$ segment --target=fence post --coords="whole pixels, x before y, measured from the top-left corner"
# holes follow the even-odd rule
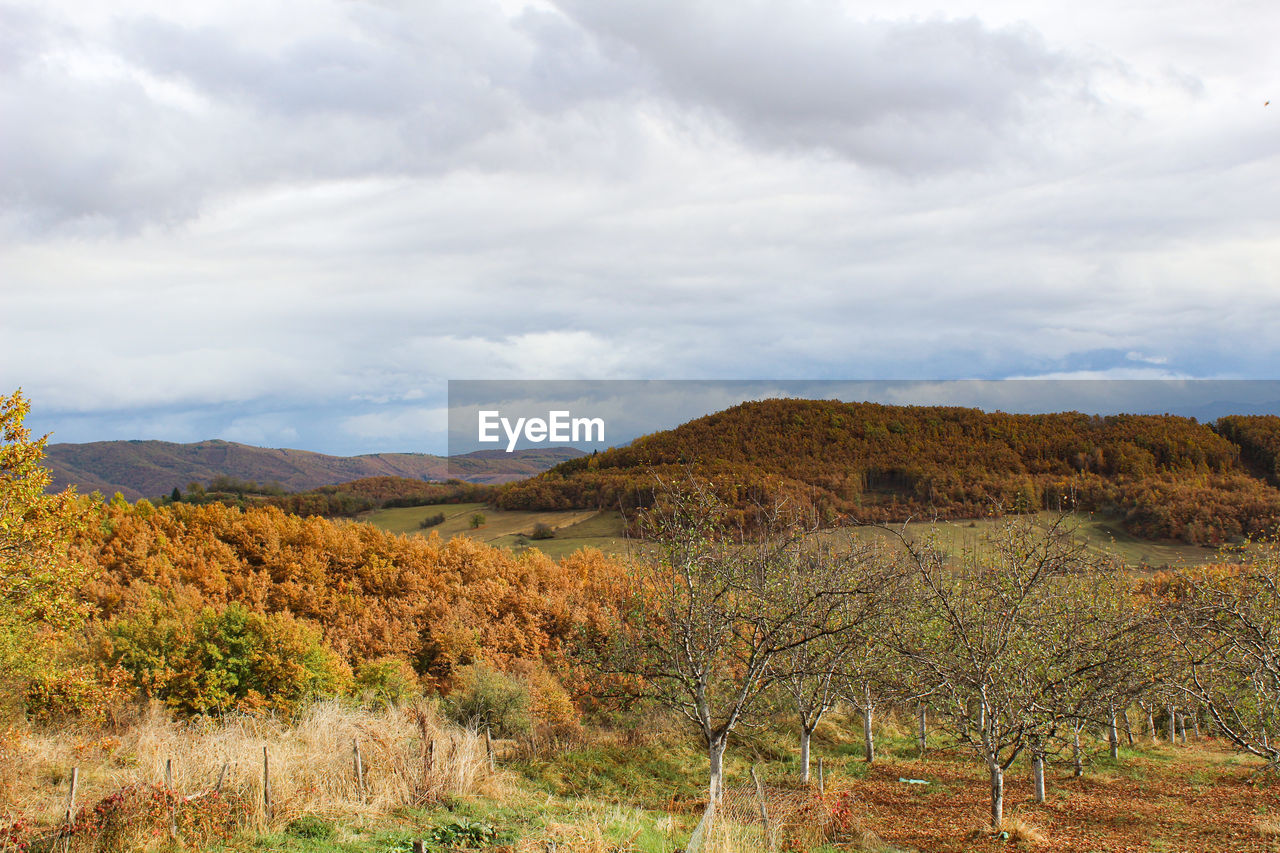
[[[271,793],[270,780],[268,747],[264,745],[263,750],[263,786],[264,808],[266,817],[268,822],[273,821],[274,817]]]
[[[495,759],[491,736],[491,730],[490,726],[486,725],[485,734],[485,741],[489,770],[492,774],[496,768]]]
[[[412,842],[413,853],[425,853],[425,845],[423,840],[417,839]]]
[[[818,783],[820,796],[825,796],[825,787],[824,768],[823,757],[818,757]]]
[[[358,789],[361,794],[365,794],[365,784],[363,763],[358,738],[353,740],[353,763]]]
[[[773,839],[768,817],[765,797],[762,783],[757,773],[755,765],[751,765],[750,774],[755,785],[757,799],[763,830],[766,847],[770,852],[774,849]]]
[[[165,785],[167,797],[174,797],[170,806],[169,823],[169,834],[171,839],[176,839],[177,835],[176,816],[177,803],[178,799],[175,791],[173,782],[172,759],[166,759],[165,770]]]
[[[229,762],[224,762],[221,768],[215,785],[213,789],[214,793],[219,793],[229,768]]]
[[[69,794],[64,819],[64,834],[62,847],[64,851],[68,850],[70,843],[70,835],[74,819],[75,809],[75,803],[78,786],[79,768],[73,766],[71,773]]]

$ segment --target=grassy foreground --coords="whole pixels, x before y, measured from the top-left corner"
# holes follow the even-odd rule
[[[705,759],[696,742],[673,730],[584,734],[554,749],[502,741],[496,745],[497,770],[489,771],[483,738],[443,721],[427,707],[364,712],[328,703],[314,708],[293,726],[245,718],[178,724],[153,714],[113,736],[86,739],[71,732],[7,733],[0,813],[22,817],[30,837],[57,832],[66,803],[69,766],[79,767],[81,826],[120,790],[153,792],[118,804],[113,820],[100,821],[97,837],[83,831],[70,837],[69,851],[171,850],[384,853],[412,850],[413,839],[425,839],[430,850],[561,851],[672,853],[683,848],[704,804]],[[1252,778],[1259,765],[1206,738],[1175,745],[1140,738],[1111,762],[1102,742],[1090,742],[1084,778],[1073,778],[1066,760],[1050,766],[1048,802],[1034,804],[1026,766],[1015,766],[1006,779],[1007,839],[997,838],[983,825],[988,808],[985,772],[970,757],[935,734],[925,758],[917,757],[914,741],[890,716],[877,727],[877,762],[865,764],[850,721],[837,717],[820,727],[814,753],[823,760],[825,797],[798,782],[792,740],[783,729],[758,729],[729,747],[725,829],[710,840],[712,853],[767,849],[749,769],[753,763],[763,781],[775,848],[784,850],[977,851],[1017,849],[1088,851],[1280,851],[1280,784],[1268,777]],[[260,753],[265,745],[272,757],[273,814],[264,813]],[[361,743],[365,784],[354,776],[353,744]],[[223,764],[229,767],[219,797],[206,796]],[[177,796],[162,795],[169,760]],[[60,850],[60,840],[31,843],[28,850]],[[20,849],[0,833],[0,851]]]

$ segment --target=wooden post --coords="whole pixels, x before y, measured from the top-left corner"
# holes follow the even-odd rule
[[[496,768],[494,752],[492,743],[490,726],[486,725],[485,734],[485,739],[486,751],[488,762],[489,772],[494,772]]]
[[[927,709],[924,704],[920,704],[918,710],[918,751],[921,758],[925,755],[927,747]]]
[[[750,774],[755,785],[758,806],[762,824],[766,847],[769,851],[773,851],[774,847],[772,835],[770,827],[765,797],[762,783],[757,773],[755,765],[751,765]]]
[[[428,744],[427,759],[427,770],[429,775],[434,775],[436,765],[435,758],[436,747],[435,740],[431,739]]]
[[[64,819],[64,826],[63,851],[68,850],[70,843],[70,834],[74,820],[75,810],[75,802],[78,788],[79,768],[74,766],[71,771],[69,794]]]
[[[353,764],[358,790],[361,794],[365,794],[365,783],[363,763],[358,738],[353,740]]]
[[[818,757],[818,783],[820,796],[825,796],[825,791],[824,768],[823,757]]]
[[[220,770],[218,778],[213,790],[216,793],[220,792],[229,768],[229,762],[224,762]]]
[[[270,783],[269,762],[268,747],[264,745],[263,750],[263,786],[264,808],[267,821],[271,822],[274,818]]]
[[[418,839],[413,841],[412,845],[413,849],[413,853],[425,853],[425,845],[423,840]]]
[[[172,759],[166,759],[165,772],[165,779],[166,797],[171,796],[173,799],[170,809],[169,820],[169,834],[171,839],[176,839],[177,835],[176,815],[177,803],[177,796],[174,788],[172,766]]]

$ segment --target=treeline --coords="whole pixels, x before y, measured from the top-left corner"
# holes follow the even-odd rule
[[[221,503],[156,505],[117,500],[85,506],[86,522],[71,544],[70,555],[91,577],[82,594],[90,614],[89,642],[75,665],[34,680],[27,706],[38,713],[65,706],[79,711],[96,701],[90,688],[108,683],[159,698],[188,713],[294,707],[302,700],[343,690],[363,680],[375,688],[388,678],[407,679],[422,691],[448,693],[459,673],[480,664],[574,690],[577,676],[567,666],[568,648],[584,630],[600,631],[616,568],[596,552],[581,552],[556,563],[534,549],[519,555],[465,538],[401,537],[365,524],[299,517],[274,507],[234,508]]]
[[[158,499],[157,504],[185,503],[199,505],[218,503],[242,509],[257,506],[272,506],[296,515],[332,518],[352,518],[362,513],[383,508],[419,506],[444,503],[485,502],[491,496],[494,487],[453,479],[442,482],[429,482],[394,476],[371,477],[336,485],[324,486],[304,492],[288,493],[277,484],[261,485],[252,481],[223,476],[212,479],[207,486],[191,482],[184,491],[176,487],[170,495]]]
[[[1273,416],[1227,416],[1218,420],[1215,425],[1218,432],[1241,448],[1242,459],[1260,475],[1266,478],[1271,485],[1280,487],[1280,418]]]
[[[743,512],[783,496],[806,503],[830,523],[843,516],[873,522],[901,521],[910,517],[969,518],[991,514],[1077,507],[1117,514],[1129,530],[1141,536],[1210,544],[1264,532],[1280,517],[1280,490],[1254,476],[1242,461],[1241,429],[1217,430],[1187,417],[1128,415],[1102,417],[1073,413],[1022,415],[954,407],[906,407],[830,401],[770,400],[746,403],[637,440],[629,446],[566,462],[539,476],[500,487],[493,501],[502,508],[539,510],[650,505],[656,483],[693,475],[714,482],[719,498]],[[1280,418],[1244,419],[1260,437],[1248,445],[1250,453],[1274,463],[1280,443]]]

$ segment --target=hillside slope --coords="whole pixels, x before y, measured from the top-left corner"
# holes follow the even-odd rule
[[[557,463],[583,455],[574,448],[550,448],[495,455],[484,452],[449,459],[428,454],[388,453],[349,457],[333,456],[301,450],[263,448],[219,440],[185,444],[157,441],[115,441],[48,445],[45,463],[53,472],[53,489],[74,485],[82,492],[98,491],[108,496],[118,491],[131,500],[162,495],[193,482],[206,483],[220,476],[277,484],[289,491],[299,491],[371,477],[395,476],[416,480],[437,480],[452,476],[476,483],[500,483],[531,476]]]
[[[1207,544],[1267,530],[1280,518],[1280,492],[1241,461],[1241,447],[1208,425],[1184,417],[1137,415],[1098,417],[1075,413],[1020,415],[953,407],[923,407],[786,399],[745,403],[591,457],[564,463],[541,475],[502,487],[497,502],[506,509],[622,508],[646,503],[655,478],[679,478],[686,470],[714,480],[723,498],[746,512],[753,503],[784,495],[813,506],[829,519],[842,515],[873,521],[901,521],[911,517],[975,518],[997,511],[1025,511],[1073,506],[1118,514],[1128,530],[1143,536]]]

